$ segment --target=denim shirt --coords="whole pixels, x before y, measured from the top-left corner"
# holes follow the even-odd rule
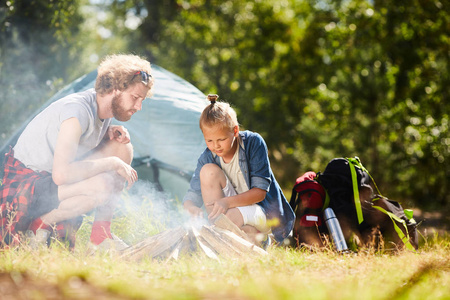
[[[289,235],[294,225],[295,215],[293,211],[282,192],[282,191],[273,174],[268,157],[268,151],[264,139],[257,133],[249,131],[240,131],[239,156],[239,166],[249,189],[256,187],[266,191],[266,196],[264,200],[258,203],[264,210],[268,220],[279,219],[279,224],[272,227],[272,232],[276,240],[280,242]],[[183,199],[183,203],[190,199],[196,206],[201,207],[203,204],[199,176],[201,168],[206,164],[213,163],[221,167],[220,158],[208,149],[204,149],[206,150],[200,155],[195,172],[191,180],[189,189]]]

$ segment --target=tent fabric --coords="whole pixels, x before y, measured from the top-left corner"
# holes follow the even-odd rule
[[[128,129],[131,135],[136,157],[142,157],[148,155],[160,161],[165,162],[182,169],[195,170],[197,159],[206,146],[201,132],[199,128],[199,117],[207,102],[204,94],[181,78],[158,67],[153,66],[153,75],[155,82],[154,95],[149,99],[144,100],[143,108],[127,122],[114,122],[122,125]],[[194,154],[195,159],[191,159]]]
[[[140,179],[149,180],[155,180],[155,171],[163,190],[181,199],[188,188],[190,175],[194,172],[198,157],[206,146],[201,132],[199,128],[199,116],[208,103],[203,93],[190,83],[176,75],[156,65],[152,65],[152,75],[154,79],[154,89],[152,97],[144,100],[141,111],[135,113],[129,121],[123,123],[115,120],[114,124],[122,125],[128,129],[134,149],[135,160],[133,162]],[[31,117],[23,125],[1,148],[1,153],[8,152],[8,145],[14,145],[20,134],[31,119],[51,103],[69,94],[82,91],[94,87],[97,71],[94,71],[79,78],[56,94],[50,99]]]

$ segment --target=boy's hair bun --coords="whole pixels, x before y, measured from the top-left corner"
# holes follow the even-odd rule
[[[210,104],[214,104],[217,100],[219,96],[216,94],[208,94],[207,99],[212,103]]]
[[[223,101],[218,101],[218,94],[208,94],[206,98],[211,103],[205,107],[200,117],[199,124],[202,131],[205,126],[209,127],[218,125],[224,128],[229,129],[231,133],[237,125],[239,126],[236,113],[234,109],[227,103]]]

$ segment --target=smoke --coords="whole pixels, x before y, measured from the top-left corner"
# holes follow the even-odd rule
[[[199,227],[207,223],[206,219],[198,219],[192,220],[184,210],[181,201],[173,197],[170,193],[158,191],[155,184],[149,181],[143,180],[138,180],[129,191],[124,190],[114,216],[112,227],[113,231],[129,244],[133,244],[148,237],[171,228],[192,226]]]
[[[61,77],[66,74],[63,70],[66,64],[59,64],[54,62],[56,54],[46,59],[39,59],[36,54],[37,50],[25,43],[19,37],[16,40],[0,45],[0,86],[3,86],[0,90],[0,148],[13,135],[15,131],[20,129],[24,122],[29,118],[33,116],[37,109],[57,90],[63,86],[63,81]],[[52,62],[53,68],[47,67]],[[42,40],[42,44],[46,44],[46,40]]]

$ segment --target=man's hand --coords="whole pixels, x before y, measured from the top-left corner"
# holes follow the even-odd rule
[[[136,170],[134,169],[129,165],[121,160],[120,158],[114,157],[115,161],[116,159],[117,165],[116,170],[118,174],[124,178],[128,183],[127,189],[130,189],[137,180],[138,179],[138,175]]]
[[[110,125],[107,133],[110,140],[114,139],[119,142],[125,144],[129,143],[130,141],[130,136],[128,131],[125,127],[118,125]]]

